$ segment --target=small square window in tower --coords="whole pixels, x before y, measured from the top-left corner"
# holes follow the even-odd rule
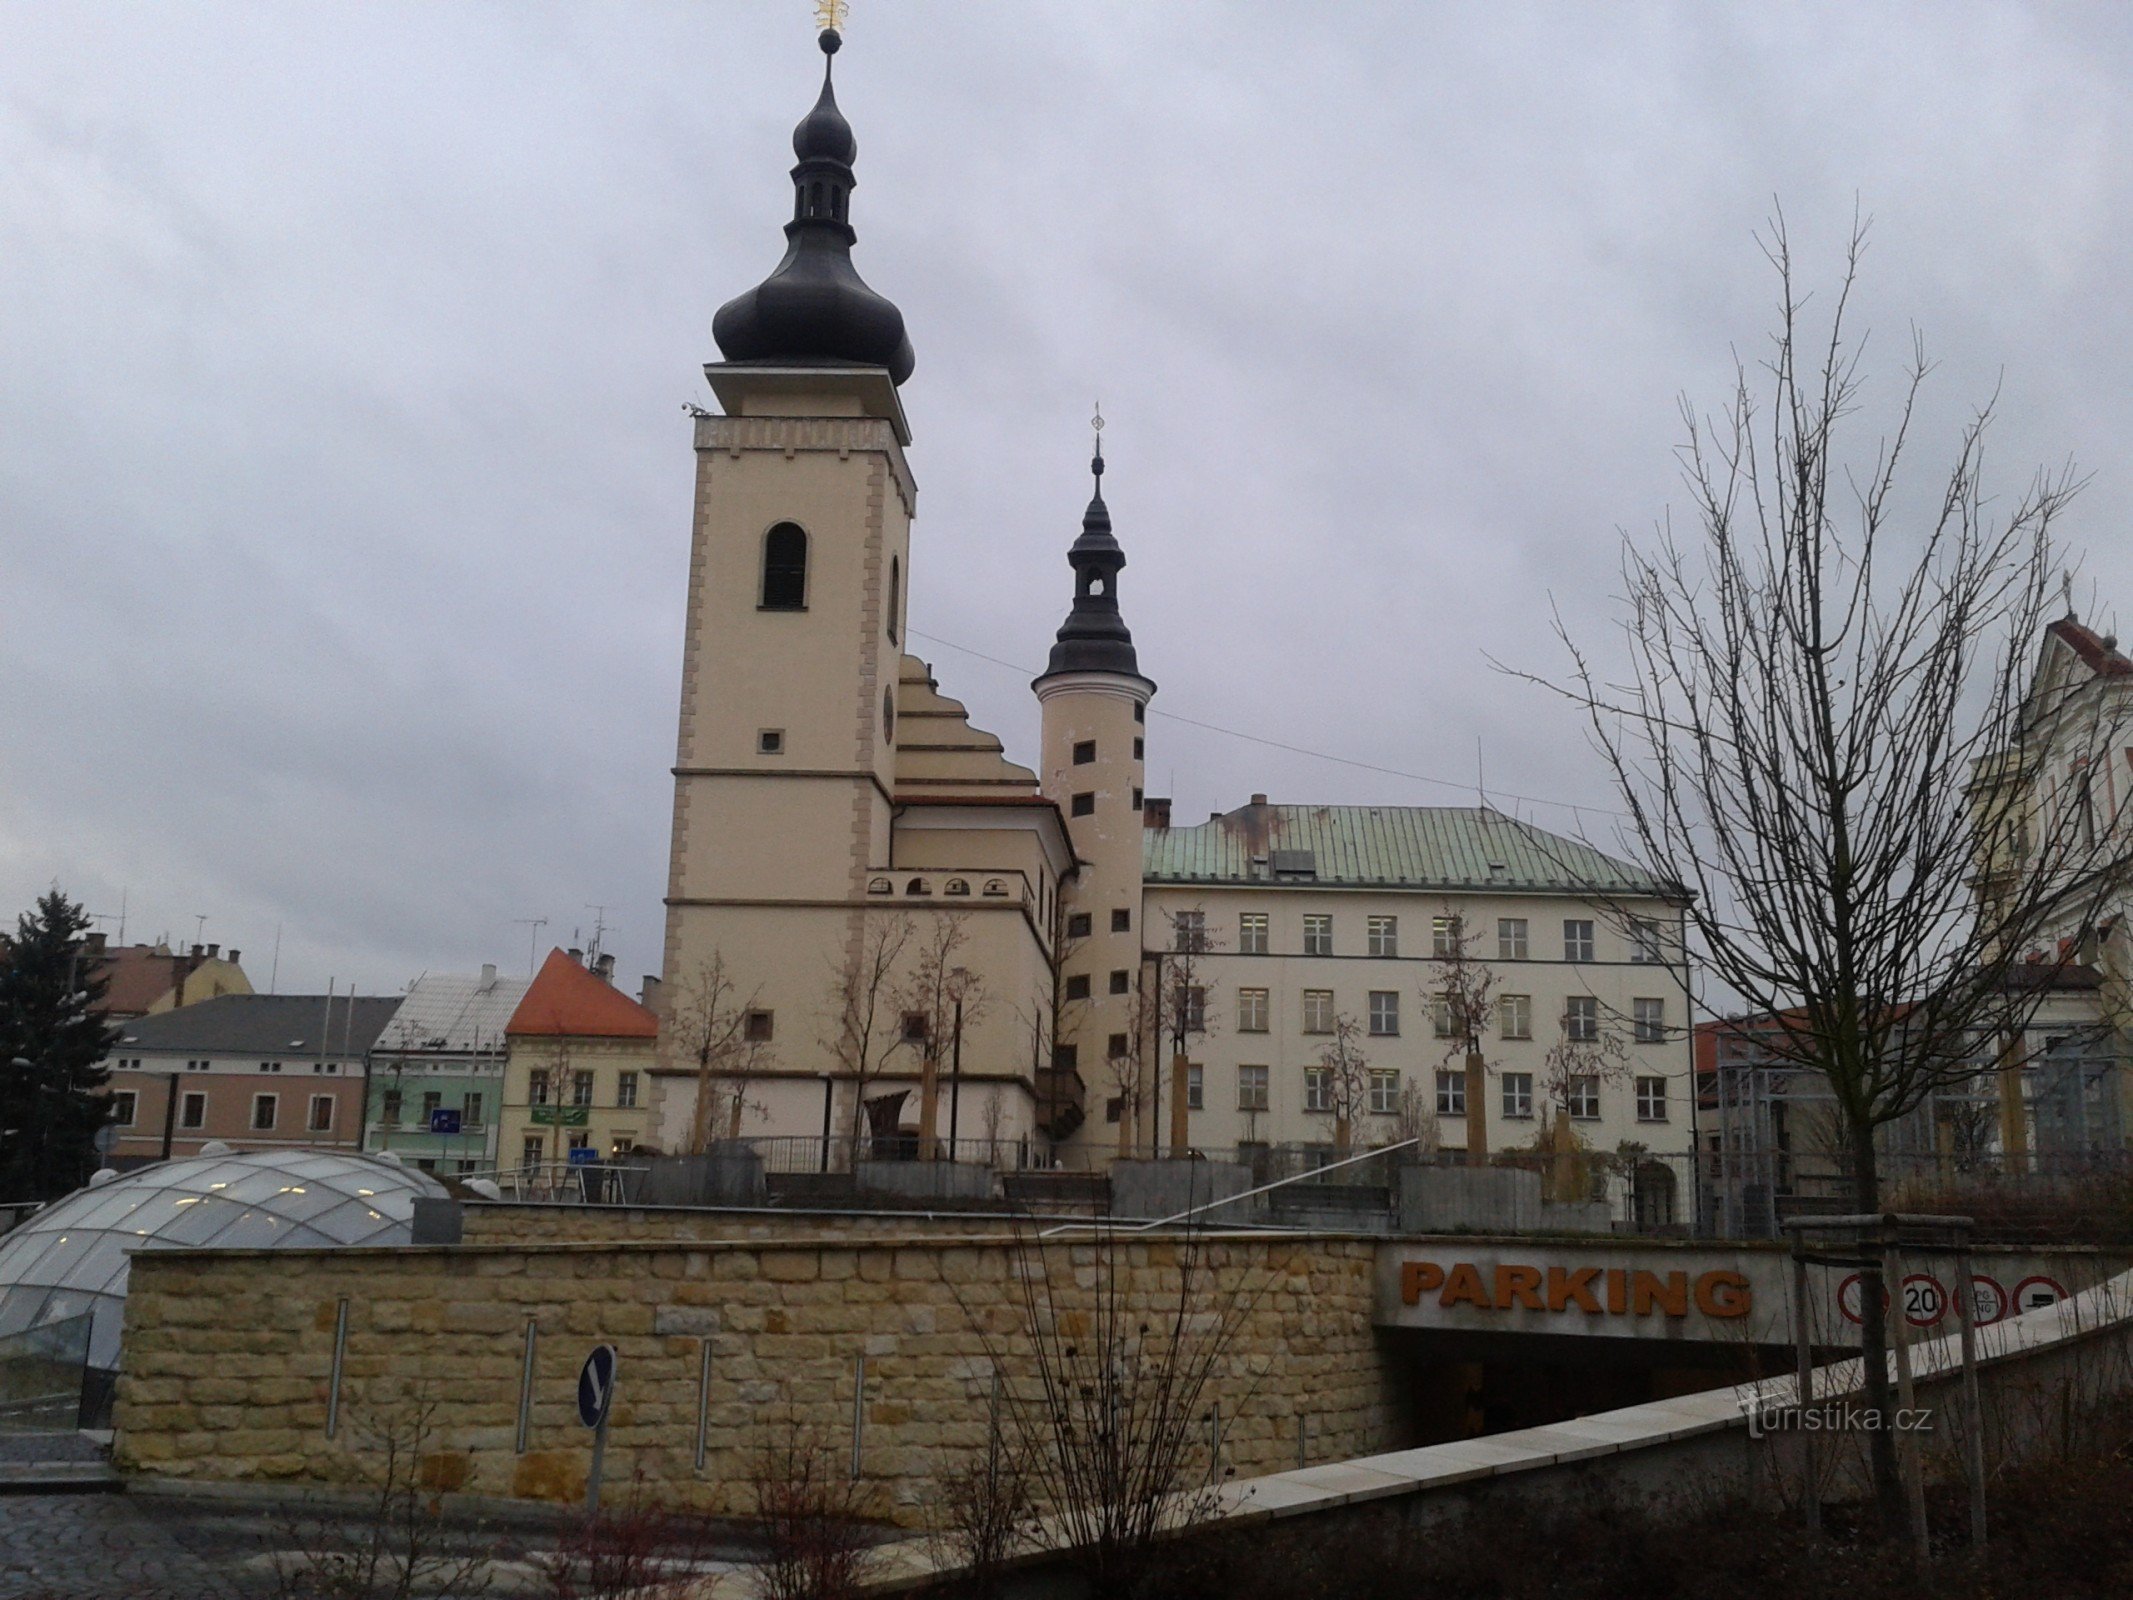
[[[1093,814],[1095,807],[1095,797],[1093,792],[1083,792],[1072,795],[1070,806],[1070,814],[1074,817],[1081,817]]]
[[[1065,998],[1070,1001],[1085,1000],[1090,997],[1090,978],[1087,974],[1069,975],[1065,981]]]
[[[1096,742],[1091,740],[1077,742],[1072,746],[1072,763],[1078,765],[1093,763],[1096,758]]]
[[[1111,932],[1130,932],[1132,924],[1130,909],[1122,908],[1115,908],[1111,913]]]
[[[753,1009],[746,1014],[744,1026],[744,1036],[747,1042],[770,1042],[774,1036],[774,1012],[766,1009]]]
[[[1136,736],[1133,742],[1133,759],[1138,760],[1144,759],[1144,739]]]
[[[1130,993],[1130,972],[1125,970],[1114,970],[1109,977],[1109,992],[1114,995],[1124,995]]]
[[[1066,933],[1069,938],[1085,938],[1090,936],[1092,931],[1091,913],[1079,912],[1069,914],[1066,925]]]
[[[758,754],[777,755],[784,753],[785,745],[784,729],[761,729],[758,734]]]

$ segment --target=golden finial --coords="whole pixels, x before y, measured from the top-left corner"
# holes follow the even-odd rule
[[[816,0],[815,19],[818,30],[841,30],[845,22],[848,0]]]

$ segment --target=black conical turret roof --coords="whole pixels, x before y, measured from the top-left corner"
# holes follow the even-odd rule
[[[848,220],[849,195],[855,183],[856,138],[836,103],[829,61],[839,47],[839,35],[831,28],[819,36],[826,59],[823,85],[816,104],[794,129],[795,216],[784,228],[788,243],[783,259],[764,282],[719,308],[712,333],[728,362],[771,364],[798,363],[853,364],[885,367],[896,385],[910,377],[915,360],[899,308],[864,284],[849,258],[856,235]]]
[[[1071,610],[1058,632],[1044,676],[1075,672],[1104,672],[1140,676],[1134,645],[1117,603],[1117,576],[1127,559],[1113,534],[1110,514],[1102,496],[1101,478],[1105,468],[1099,442],[1090,467],[1095,480],[1094,493],[1083,518],[1081,534],[1070,548],[1067,557],[1076,574],[1076,594]]]

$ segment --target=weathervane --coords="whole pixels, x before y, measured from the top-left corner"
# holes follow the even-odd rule
[[[815,19],[818,29],[832,31],[841,30],[844,25],[847,8],[846,0],[816,0]]]
[[[1095,434],[1095,455],[1097,459],[1101,460],[1101,434],[1105,425],[1101,410],[1100,398],[1095,404],[1092,426]]]

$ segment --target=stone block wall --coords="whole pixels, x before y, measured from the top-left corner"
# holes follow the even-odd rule
[[[738,1208],[635,1206],[594,1206],[563,1203],[469,1201],[463,1204],[461,1242],[469,1244],[531,1244],[635,1240],[713,1243],[840,1237],[910,1238],[921,1237],[960,1238],[1048,1226],[1050,1222],[1006,1215],[945,1213],[929,1216],[903,1212],[786,1212],[758,1207]]]
[[[871,1511],[905,1525],[923,1525],[945,1474],[985,1444],[997,1363],[1008,1386],[1033,1382],[1021,1275],[1039,1274],[1074,1332],[1092,1317],[1099,1245],[986,1238],[871,1237],[856,1231],[841,1237],[705,1244],[659,1241],[287,1251],[145,1252],[134,1261],[116,1413],[116,1460],[127,1471],[221,1483],[354,1485],[381,1473],[385,1434],[418,1453],[424,1484],[472,1494],[568,1501],[583,1494],[592,1437],[575,1418],[576,1373],[594,1344],[618,1346],[618,1376],[606,1458],[607,1483],[716,1513],[747,1514],[750,1475],[766,1446],[794,1429],[844,1471],[851,1453],[855,1387],[864,1357],[860,1474]],[[1220,1409],[1223,1468],[1243,1477],[1297,1466],[1297,1416],[1307,1416],[1310,1460],[1338,1460],[1402,1445],[1394,1369],[1371,1326],[1373,1247],[1369,1240],[1238,1235],[1198,1243],[1203,1326],[1223,1307],[1238,1330],[1206,1396]],[[1156,1323],[1175,1296],[1184,1241],[1139,1236],[1112,1246],[1128,1320]],[[337,1432],[326,1432],[335,1334],[346,1303]],[[536,1331],[525,1449],[517,1436],[528,1325]]]

